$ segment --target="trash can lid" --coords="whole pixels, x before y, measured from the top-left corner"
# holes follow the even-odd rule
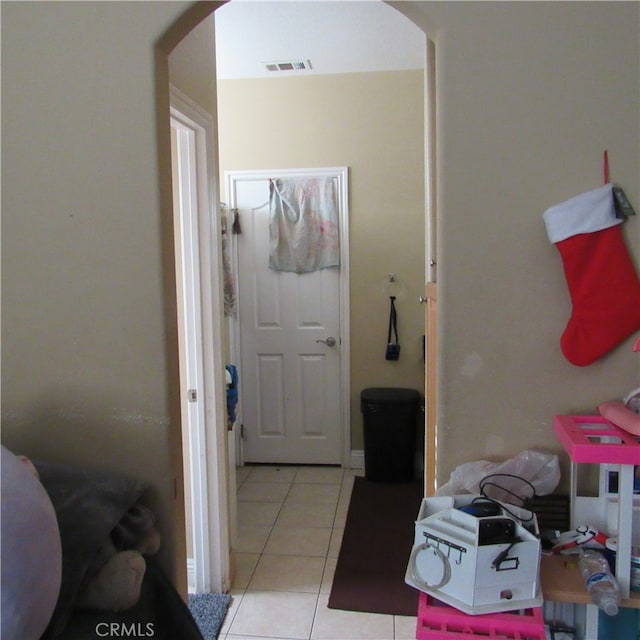
[[[406,403],[419,402],[421,396],[418,390],[406,388],[382,387],[376,388],[367,388],[361,391],[361,401],[383,403]]]

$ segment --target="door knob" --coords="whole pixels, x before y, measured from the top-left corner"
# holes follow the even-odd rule
[[[330,347],[331,347],[335,346],[337,341],[334,337],[329,337],[325,340],[320,339],[316,340],[316,343],[322,343]]]

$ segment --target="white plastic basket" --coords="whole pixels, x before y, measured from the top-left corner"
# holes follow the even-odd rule
[[[471,615],[492,613],[541,606],[542,600],[539,577],[540,557],[541,550],[535,514],[518,507],[497,503],[497,515],[479,516],[465,511],[483,497],[472,495],[430,497],[423,499],[415,526],[414,543],[406,571],[405,582],[447,604]]]

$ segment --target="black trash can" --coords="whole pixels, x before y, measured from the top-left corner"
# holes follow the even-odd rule
[[[408,482],[415,479],[416,432],[418,411],[421,399],[420,393],[414,389],[400,388],[366,388],[361,393],[361,409],[363,416],[365,467],[365,476],[368,480],[386,482]]]

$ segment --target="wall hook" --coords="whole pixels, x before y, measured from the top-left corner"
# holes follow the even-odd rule
[[[381,281],[381,288],[386,297],[395,296],[397,300],[403,299],[406,295],[406,287],[401,277],[395,272],[388,272],[386,277]]]

